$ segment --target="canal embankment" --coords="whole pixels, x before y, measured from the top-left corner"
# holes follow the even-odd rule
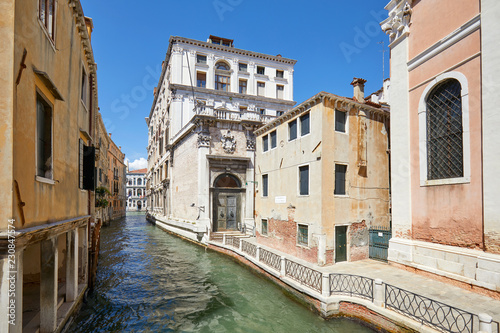
[[[441,331],[456,332],[499,332],[500,301],[430,278],[423,276],[380,262],[369,260],[341,263],[331,266],[321,267],[259,244],[251,237],[239,237],[228,235],[215,234],[206,244],[200,244],[213,250],[230,256],[272,280],[309,306],[325,318],[340,316],[354,317],[369,323],[374,327],[394,332],[437,332]],[[175,233],[170,226],[167,231]]]

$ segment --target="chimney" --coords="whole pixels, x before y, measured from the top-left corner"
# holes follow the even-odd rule
[[[367,81],[361,78],[353,78],[353,82],[352,80],[351,84],[354,88],[353,96],[354,100],[361,103],[364,103],[364,85]]]

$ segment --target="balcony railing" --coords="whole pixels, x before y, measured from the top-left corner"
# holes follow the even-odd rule
[[[215,109],[211,106],[203,105],[198,105],[195,109],[195,114],[200,115],[214,117],[219,120],[238,121],[244,120],[249,121],[253,121],[267,123],[275,119],[275,116],[267,115],[263,115],[259,113],[251,111],[245,111],[243,112],[227,110],[219,110]]]

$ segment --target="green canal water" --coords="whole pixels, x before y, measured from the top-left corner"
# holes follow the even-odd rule
[[[79,312],[66,332],[266,332],[374,332],[368,328],[346,319],[324,320],[285,295],[282,289],[223,255],[209,251],[171,235],[148,223],[143,215],[128,215],[123,219],[113,222],[101,230],[101,245],[96,289],[88,295]]]

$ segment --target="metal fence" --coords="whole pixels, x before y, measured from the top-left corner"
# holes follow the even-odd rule
[[[449,332],[465,332],[472,333],[474,325],[474,315],[468,312],[405,290],[385,283],[385,306],[408,316],[424,324]]]
[[[374,279],[368,278],[362,276],[346,274],[330,274],[329,279],[329,289],[330,295],[335,294],[342,294],[352,296],[356,296],[367,299],[373,301]]]
[[[266,250],[262,248],[261,248],[259,252],[259,260],[265,264],[279,271],[281,270],[281,257],[278,255]]]
[[[285,258],[285,275],[321,293],[322,289],[322,273],[319,272],[307,267],[289,260]]]
[[[256,257],[257,248],[256,245],[250,243],[242,240],[242,251],[254,257]]]
[[[224,245],[232,245],[233,240],[233,236],[226,235]]]

